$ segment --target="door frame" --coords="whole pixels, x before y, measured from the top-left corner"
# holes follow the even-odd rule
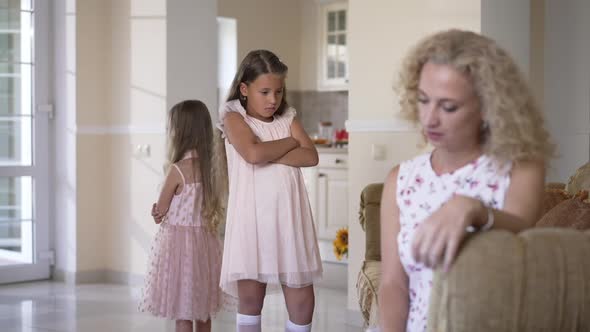
[[[33,166],[12,166],[2,167],[2,176],[31,176],[33,188],[32,241],[32,263],[26,263],[0,266],[0,283],[7,283],[46,279],[50,278],[50,266],[53,262],[53,254],[49,249],[50,229],[49,182],[50,178],[49,155],[50,142],[49,137],[49,123],[52,116],[51,66],[52,52],[52,34],[51,17],[53,1],[41,0],[33,0],[33,24],[34,30],[33,51],[33,81],[31,106],[33,115],[32,120]]]

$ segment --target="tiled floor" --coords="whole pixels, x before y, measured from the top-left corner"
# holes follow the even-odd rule
[[[81,331],[87,332],[174,331],[174,323],[137,312],[138,289],[119,285],[104,284],[72,286],[51,282],[15,284],[0,286],[0,331],[4,332]],[[347,325],[346,296],[345,291],[320,288],[316,288],[316,306],[312,331],[323,332],[359,332],[362,328]],[[263,332],[283,332],[287,314],[281,293],[267,295],[263,312]],[[222,313],[213,322],[213,331],[228,332],[235,332],[235,313]]]

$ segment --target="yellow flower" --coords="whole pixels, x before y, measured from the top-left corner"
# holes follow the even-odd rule
[[[345,228],[339,229],[336,234],[336,238],[333,242],[334,249],[334,253],[337,259],[341,261],[342,257],[348,254],[348,229],[347,227]]]

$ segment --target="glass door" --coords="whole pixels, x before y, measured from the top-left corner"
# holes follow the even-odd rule
[[[52,255],[48,250],[49,229],[48,224],[48,137],[49,105],[48,85],[49,45],[47,16],[41,17],[42,13],[37,11],[33,0],[0,0],[0,283],[14,282],[48,278]],[[48,1],[37,1],[45,7]],[[44,107],[35,107],[40,100]],[[35,32],[41,32],[38,39]]]

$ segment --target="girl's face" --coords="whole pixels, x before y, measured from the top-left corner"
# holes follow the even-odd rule
[[[441,148],[451,151],[462,151],[479,146],[480,129],[483,120],[477,95],[470,79],[449,65],[441,65],[429,62],[423,66],[420,76],[418,88],[418,107],[420,121],[425,135],[430,143],[437,148]]]
[[[274,114],[281,104],[283,98],[284,88],[284,76],[279,74],[267,73],[258,76],[251,84],[240,83],[240,93],[247,98],[247,105],[246,110],[249,115],[255,118],[265,121],[271,121]]]

